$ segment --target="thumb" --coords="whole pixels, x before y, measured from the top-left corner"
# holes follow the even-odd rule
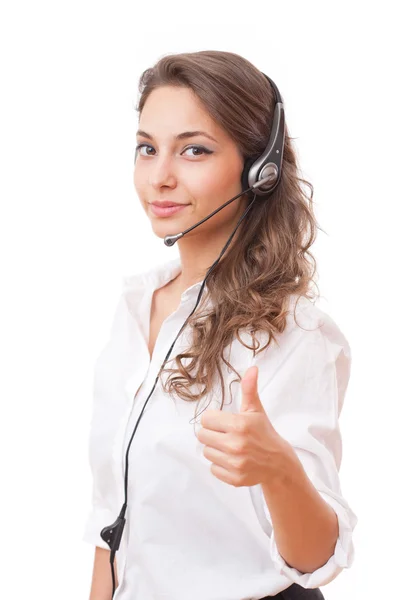
[[[241,382],[242,395],[242,399],[240,412],[244,412],[248,411],[253,412],[264,412],[264,409],[258,394],[258,367],[254,365],[248,368]]]

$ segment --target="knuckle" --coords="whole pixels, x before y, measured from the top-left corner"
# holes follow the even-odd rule
[[[235,426],[235,431],[240,434],[245,433],[248,431],[248,425],[246,421],[242,419],[237,419]]]
[[[234,463],[233,466],[234,468],[239,470],[244,468],[245,466],[245,460],[243,457],[239,457],[234,459]]]
[[[238,440],[235,440],[230,446],[231,453],[235,455],[241,455],[244,450],[244,445],[242,441]]]

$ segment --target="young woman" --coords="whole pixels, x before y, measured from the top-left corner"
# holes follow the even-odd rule
[[[353,563],[352,532],[358,519],[342,496],[339,477],[342,449],[339,419],[349,379],[351,358],[348,341],[330,316],[316,306],[312,286],[317,263],[310,251],[318,227],[312,208],[313,187],[300,178],[296,155],[285,124],[279,181],[270,193],[256,196],[248,184],[247,167],[270,143],[277,98],[269,79],[245,58],[230,52],[205,51],[164,56],[141,76],[134,187],[155,235],[163,239],[176,234],[179,258],[125,279],[108,342],[96,363],[93,411],[90,435],[90,461],[93,478],[93,503],[83,538],[96,546],[90,600],[153,600],[218,600],[323,598],[320,588]],[[304,182],[312,191],[310,200],[301,186]],[[209,219],[203,220],[235,196]]]

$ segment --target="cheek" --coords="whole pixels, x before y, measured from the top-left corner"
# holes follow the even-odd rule
[[[139,200],[142,204],[147,201],[148,197],[147,188],[146,177],[141,172],[140,168],[134,170],[133,177],[133,184],[137,195]]]
[[[191,177],[186,180],[186,184],[190,191],[192,196],[197,202],[202,201],[214,205],[214,209],[219,205],[221,199],[227,200],[240,192],[240,176],[225,165],[220,165],[218,169],[213,165],[207,170],[202,170],[198,171]]]
[[[139,191],[141,188],[140,181],[140,177],[139,170],[136,168],[135,167],[133,174],[133,183],[136,190],[137,191]]]

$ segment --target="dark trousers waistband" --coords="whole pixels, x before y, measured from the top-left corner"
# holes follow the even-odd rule
[[[267,596],[259,600],[321,600],[325,600],[323,594],[319,588],[304,588],[298,584],[294,583],[284,590],[273,596]]]

